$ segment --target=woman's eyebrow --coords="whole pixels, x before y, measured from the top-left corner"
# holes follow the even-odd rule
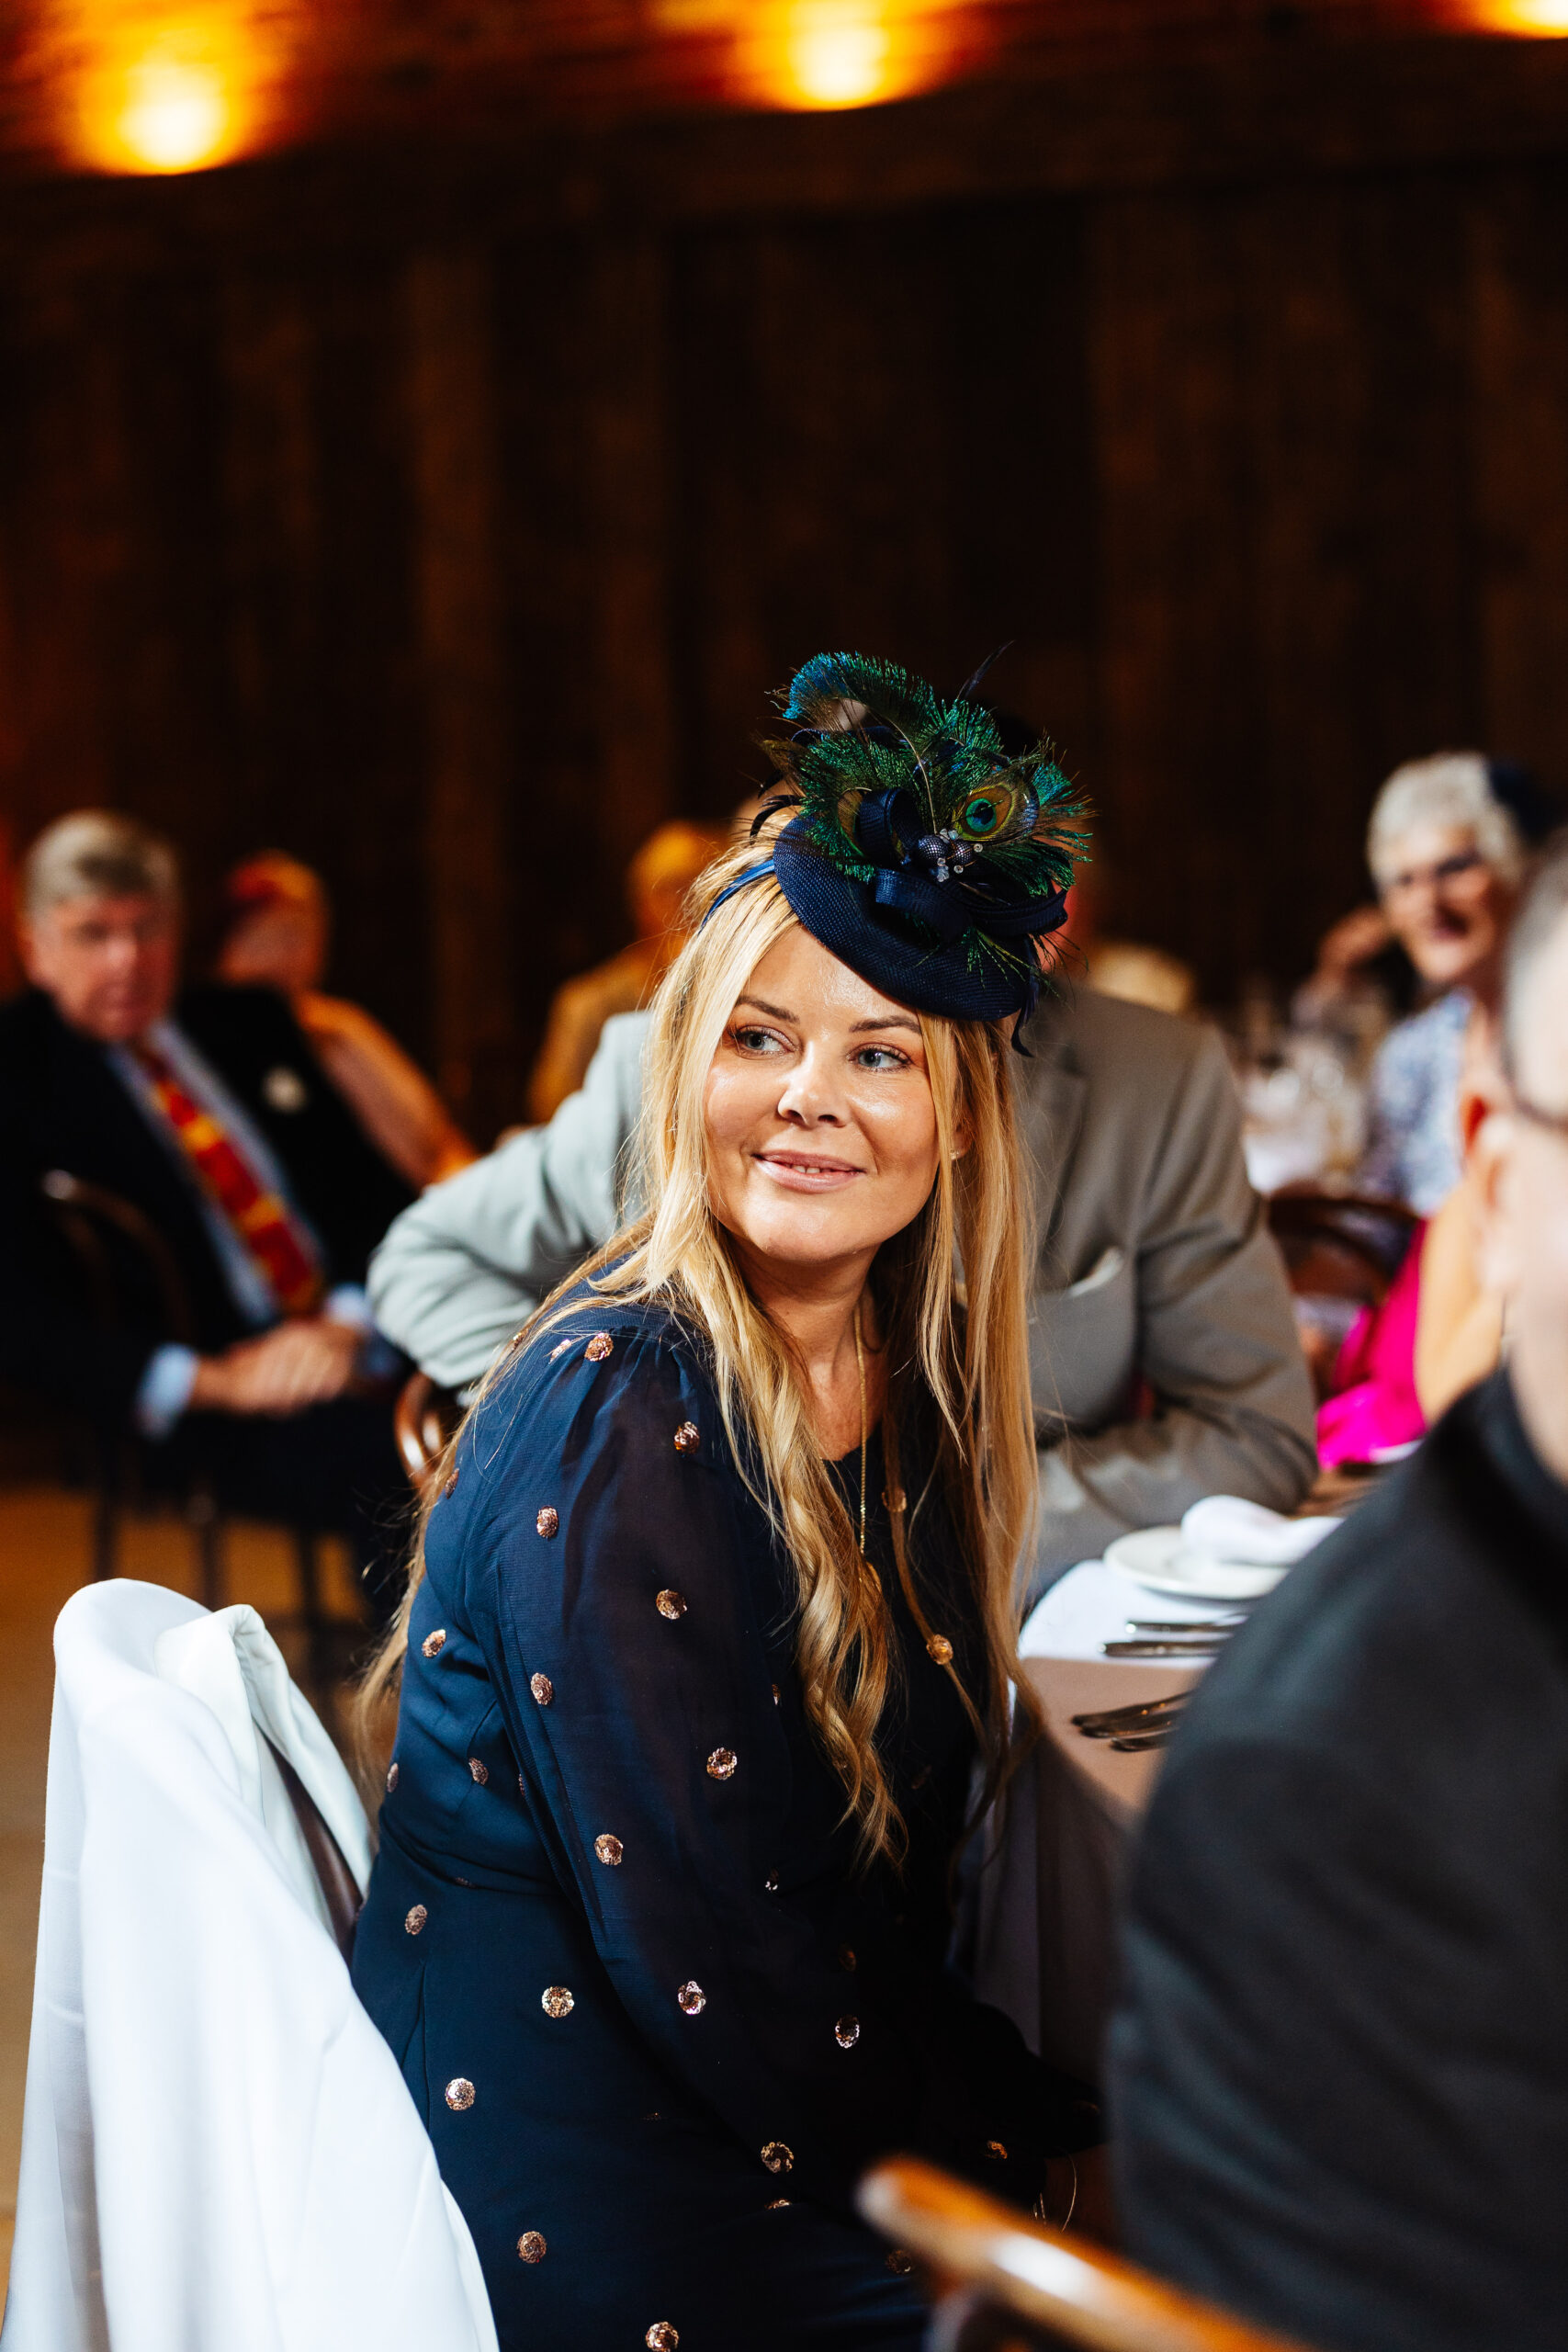
[[[851,1035],[897,1028],[906,1029],[920,1035],[920,1025],[918,1020],[908,1015],[895,1014],[886,1017],[863,1020],[851,1025]]]
[[[735,1003],[737,1012],[743,1006],[749,1006],[769,1017],[797,1026],[795,1015],[764,1001],[744,993]]]

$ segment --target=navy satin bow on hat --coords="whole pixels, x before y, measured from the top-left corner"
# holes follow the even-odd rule
[[[1000,941],[1052,933],[1066,920],[1066,893],[1059,888],[1037,897],[1011,899],[998,895],[996,882],[971,876],[972,848],[927,829],[915,798],[907,788],[897,787],[865,796],[856,815],[855,839],[864,857],[878,869],[873,889],[876,904],[921,922],[947,944],[972,927]]]

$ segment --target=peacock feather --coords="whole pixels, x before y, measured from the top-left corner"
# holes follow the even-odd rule
[[[1087,839],[1080,828],[1086,810],[1046,741],[1010,759],[989,710],[966,693],[950,700],[897,664],[850,652],[814,656],[778,697],[782,722],[760,739],[784,786],[768,808],[793,806],[814,847],[847,878],[872,885],[891,869],[909,878],[899,901],[885,887],[879,896],[901,908],[916,936],[963,945],[969,964],[1039,965],[1033,940],[998,917],[1067,887]],[[921,907],[940,922],[922,921]]]

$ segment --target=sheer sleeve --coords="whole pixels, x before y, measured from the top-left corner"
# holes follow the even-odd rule
[[[470,1431],[478,1457],[494,1448],[493,1496],[469,1540],[477,1553],[465,1577],[530,1801],[563,1884],[574,1888],[620,2003],[668,2069],[773,2171],[823,2197],[841,2199],[870,2155],[914,2137],[920,2098],[921,2052],[857,1993],[857,1983],[779,1878],[778,1858],[792,1772],[731,1480],[717,1472],[723,1434],[709,1394],[673,1348],[634,1329],[591,1340],[588,1324],[558,1363],[530,1375],[514,1411],[504,1383]]]

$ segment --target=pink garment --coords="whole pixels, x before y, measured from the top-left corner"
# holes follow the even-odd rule
[[[1335,1392],[1320,1406],[1316,1419],[1321,1466],[1328,1469],[1346,1462],[1366,1462],[1388,1448],[1409,1443],[1426,1434],[1427,1424],[1415,1387],[1414,1362],[1422,1251],[1427,1227],[1423,1222],[1415,1230],[1408,1251],[1381,1306],[1362,1310],[1347,1336],[1335,1363]]]

